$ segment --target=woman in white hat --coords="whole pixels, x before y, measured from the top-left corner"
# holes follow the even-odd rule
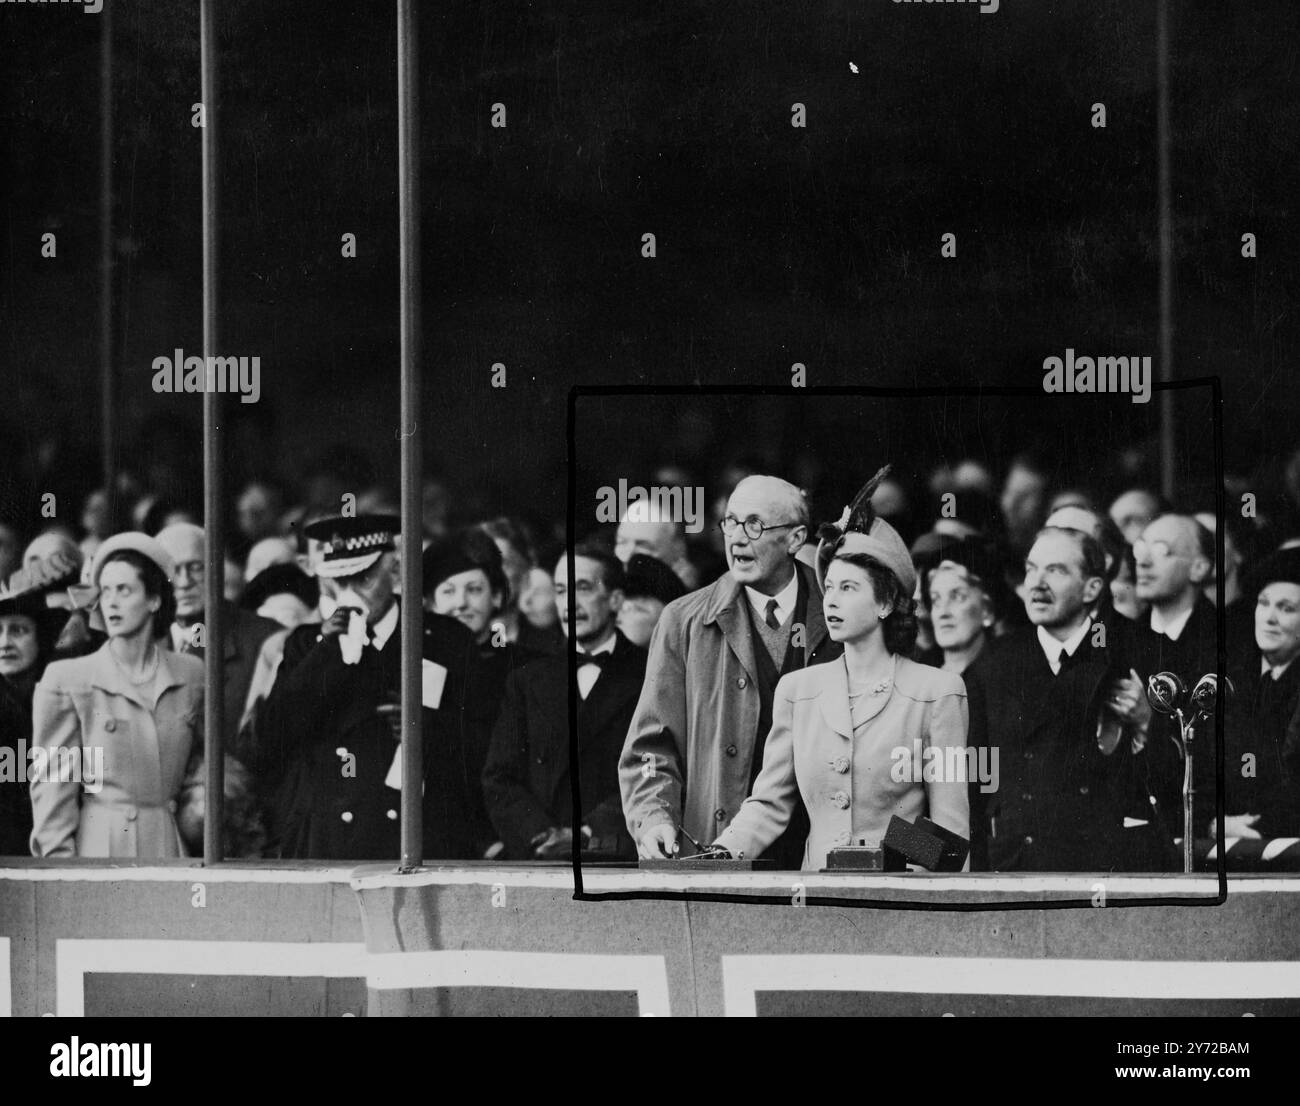
[[[157,639],[167,634],[174,612],[172,560],[153,538],[132,531],[107,539],[96,552],[90,579],[100,590],[99,607],[109,638],[94,654],[49,664],[35,692],[30,790],[33,810],[32,853],[39,857],[175,857],[185,855],[175,818],[180,792],[189,767],[202,751],[203,663],[198,658],[163,649]]]
[[[884,468],[863,489],[836,525],[822,528],[817,560],[829,636],[845,645],[842,658],[789,673],[776,685],[772,725],[764,750],[763,766],[750,795],[715,845],[735,856],[757,856],[784,831],[801,795],[811,823],[802,868],[824,869],[829,849],[863,842],[878,846],[893,815],[912,821],[922,815],[963,837],[969,837],[969,808],[965,775],[968,714],[965,688],[960,676],[909,660],[917,631],[912,602],[917,577],[905,543],[889,524],[875,516],[870,497],[888,468]]]

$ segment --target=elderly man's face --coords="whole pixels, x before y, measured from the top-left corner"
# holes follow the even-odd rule
[[[772,595],[788,583],[793,569],[793,559],[806,534],[806,528],[797,522],[796,508],[787,489],[775,481],[762,477],[750,477],[740,483],[729,499],[726,516],[742,524],[754,519],[766,527],[759,538],[751,538],[742,525],[736,525],[725,538],[725,551],[730,574],[741,584]]]
[[[1031,549],[1025,564],[1024,595],[1027,615],[1030,622],[1051,631],[1068,631],[1079,623],[1087,610],[1096,600],[1104,583],[1100,577],[1086,577],[1082,563],[1083,556],[1077,542],[1066,534],[1047,533],[1040,536]]]
[[[340,591],[350,589],[363,600],[367,608],[367,623],[374,626],[388,611],[394,598],[397,583],[398,563],[395,553],[385,551],[374,564],[362,572],[349,576],[336,578]]]
[[[1176,516],[1164,516],[1151,523],[1143,530],[1141,538],[1133,545],[1136,564],[1136,594],[1139,600],[1155,603],[1178,597],[1186,591],[1201,586],[1209,566],[1200,553],[1194,526],[1189,520]]]
[[[557,563],[554,574],[554,583],[557,609],[560,625],[566,636],[585,646],[599,645],[608,634],[614,624],[623,601],[623,593],[620,589],[609,590],[604,578],[604,568],[599,561],[578,555],[574,559],[575,577],[574,582],[576,626],[570,627],[568,605],[569,584],[567,556],[562,556]]]
[[[633,555],[644,554],[654,557],[665,564],[672,565],[679,555],[675,539],[675,526],[672,522],[623,520],[618,527],[614,551],[616,557],[626,565]]]
[[[199,533],[173,532],[163,534],[162,544],[175,563],[175,572],[173,578],[177,620],[184,625],[201,619],[204,611],[205,551],[203,539]]]

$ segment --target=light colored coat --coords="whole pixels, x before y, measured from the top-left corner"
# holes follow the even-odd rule
[[[711,585],[672,602],[664,610],[650,642],[646,677],[620,761],[620,781],[625,819],[635,842],[648,830],[663,823],[682,824],[696,840],[707,844],[727,825],[750,792],[751,766],[757,742],[761,705],[754,635],[745,608],[749,601],[742,587],[729,573]],[[838,648],[828,640],[819,589],[811,568],[801,562],[797,566],[809,594],[805,628],[806,664],[813,665]]]
[[[33,747],[69,751],[80,758],[82,750],[102,749],[102,785],[97,792],[84,789],[81,782],[35,779],[30,786],[33,811],[32,853],[39,857],[176,857],[186,855],[176,824],[177,797],[193,757],[202,752],[204,666],[196,657],[159,650],[160,695],[152,712],[115,663],[107,643],[89,656],[50,663],[35,691],[33,709]]]
[[[850,714],[847,671],[844,659],[787,674],[777,685],[773,708],[773,726],[765,745],[763,767],[751,794],[717,842],[735,855],[756,856],[785,830],[795,806],[796,794],[801,795],[812,824],[802,867],[806,870],[824,869],[828,850],[863,839],[879,843],[893,814],[912,822],[921,814],[968,839],[969,805],[965,775],[968,709],[965,687],[960,677],[895,655],[893,678],[886,693],[871,701],[855,738]],[[954,748],[951,762],[961,762],[963,779],[943,779],[944,772],[925,772],[925,749]],[[916,742],[920,742],[921,762],[916,764]],[[926,783],[922,775],[940,776]]]

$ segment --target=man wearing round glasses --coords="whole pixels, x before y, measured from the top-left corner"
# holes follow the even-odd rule
[[[763,745],[772,721],[772,702],[777,680],[791,670],[837,657],[842,648],[828,639],[814,570],[796,559],[809,534],[808,508],[800,490],[779,477],[755,475],[742,480],[731,495],[721,527],[729,572],[716,582],[667,605],[651,640],[646,678],[621,758],[620,777],[625,817],[641,858],[657,859],[695,851],[690,842],[711,842],[726,828],[747,796],[762,761]],[[802,809],[783,836],[764,855],[787,867],[799,868],[808,826]]]

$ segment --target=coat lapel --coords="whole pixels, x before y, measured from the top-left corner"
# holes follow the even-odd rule
[[[704,622],[716,622],[732,650],[751,680],[758,681],[758,668],[748,616],[743,606],[748,601],[741,587],[729,573],[721,579],[713,610],[706,618]]]
[[[801,562],[796,562],[796,569],[805,583],[807,590],[807,596],[805,616],[805,638],[806,644],[804,654],[805,662],[819,650],[828,638],[828,631],[825,623],[822,605],[822,594],[816,580],[815,572]]]
[[[833,731],[847,740],[851,740],[853,730],[849,708],[847,674],[845,663],[842,658],[834,662],[815,667],[819,688],[818,705],[824,721]]]

